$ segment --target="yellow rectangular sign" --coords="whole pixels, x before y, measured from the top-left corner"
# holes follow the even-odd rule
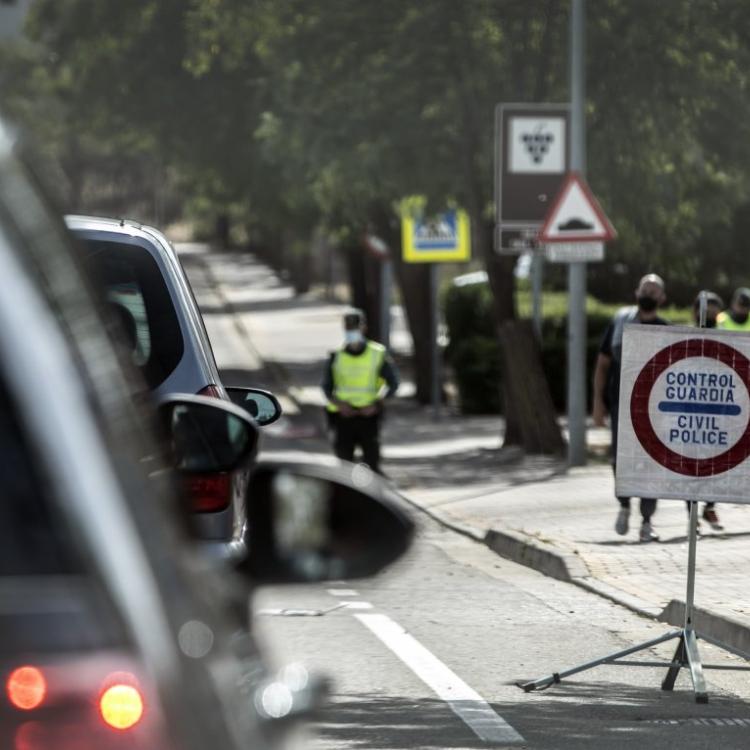
[[[406,216],[402,217],[402,236],[403,260],[410,263],[463,262],[471,259],[469,218],[465,211],[451,210],[428,219],[418,217]]]

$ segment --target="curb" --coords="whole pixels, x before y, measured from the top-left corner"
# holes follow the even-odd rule
[[[484,545],[503,558],[532,569],[545,575],[577,586],[606,599],[646,618],[679,627],[684,625],[685,603],[679,600],[671,600],[667,606],[662,608],[637,597],[630,595],[591,576],[584,561],[575,554],[562,552],[557,548],[534,538],[509,530],[489,529],[483,534],[474,528],[447,518],[444,514],[424,507],[413,499],[401,493],[412,506],[443,526]],[[728,617],[694,607],[694,626],[697,631],[734,649],[750,654],[750,628]]]
[[[708,636],[734,649],[750,654],[750,628],[728,617],[693,607],[693,625],[700,639],[700,633],[704,633]],[[658,619],[672,625],[683,626],[685,617],[685,605],[683,601],[673,599],[664,609]]]

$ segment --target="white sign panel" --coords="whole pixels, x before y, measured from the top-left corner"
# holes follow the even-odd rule
[[[746,503],[750,503],[750,334],[681,327],[626,325],[623,339],[616,479],[616,495]]]
[[[604,243],[600,242],[580,242],[578,243],[555,243],[545,245],[545,255],[547,260],[551,262],[587,262],[602,261],[604,258]]]
[[[540,118],[519,116],[510,118],[510,136],[508,142],[508,169],[510,173],[533,174],[547,173],[558,174],[565,172],[565,119],[561,117],[550,117]]]

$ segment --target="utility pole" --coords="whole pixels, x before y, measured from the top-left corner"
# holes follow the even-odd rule
[[[586,455],[586,272],[586,262],[569,263],[568,284],[569,293],[567,378],[568,388],[567,408],[569,436],[568,453],[568,463],[572,466],[586,465]],[[571,145],[570,169],[585,175],[586,166],[585,113],[585,0],[571,0],[570,45]]]

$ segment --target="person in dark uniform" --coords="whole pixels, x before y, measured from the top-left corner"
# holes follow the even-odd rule
[[[617,312],[604,334],[595,366],[593,389],[593,419],[596,426],[605,426],[605,415],[609,412],[612,437],[612,464],[615,469],[617,449],[617,430],[623,331],[626,324],[668,325],[667,321],[659,316],[657,311],[666,299],[664,282],[657,274],[648,274],[641,279],[635,293],[637,305],[622,308]],[[659,537],[654,531],[651,522],[657,503],[655,498],[640,498],[640,511],[642,519],[639,538],[641,542],[658,541]],[[629,531],[630,497],[617,497],[620,506],[615,525],[616,534],[624,535]]]
[[[375,472],[380,472],[380,448],[379,435],[384,399],[395,393],[399,383],[397,371],[384,346],[366,338],[366,319],[362,310],[354,309],[344,314],[344,345],[330,355],[322,383],[323,390],[328,401],[327,410],[333,435],[334,451],[339,458],[353,462],[357,446],[361,449],[364,462]]]

